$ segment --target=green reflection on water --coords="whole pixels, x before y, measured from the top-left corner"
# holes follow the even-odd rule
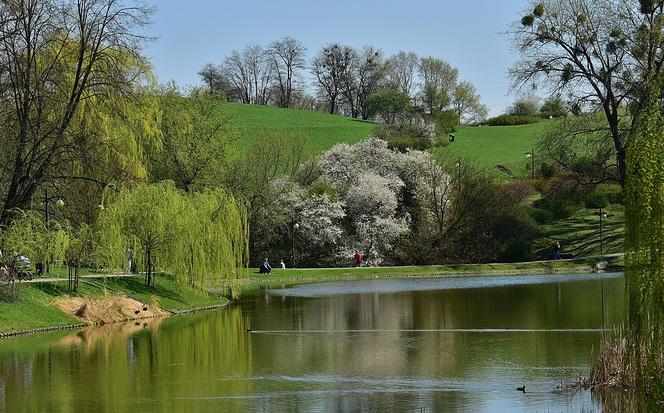
[[[555,385],[586,374],[602,333],[587,331],[563,331],[559,330],[609,328],[620,321],[624,298],[622,277],[602,280],[465,289],[399,292],[384,294],[369,293],[307,297],[277,296],[265,291],[256,291],[226,310],[164,319],[87,329],[76,333],[16,339],[0,342],[0,409],[8,411],[96,411],[100,412],[191,411],[435,411],[455,409],[478,411],[536,410],[544,406],[558,410],[601,410],[588,393],[551,392]],[[529,394],[514,393],[514,386],[528,383]],[[484,329],[517,329],[537,331],[478,331]],[[420,331],[440,329],[474,329],[470,331]]]

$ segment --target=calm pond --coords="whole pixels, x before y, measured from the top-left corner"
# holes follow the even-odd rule
[[[621,274],[566,275],[375,280],[325,283],[287,287],[273,286],[245,293],[241,302],[223,310],[170,318],[0,341],[0,411],[69,412],[187,412],[198,411],[249,412],[439,412],[443,411],[502,412],[525,411],[554,412],[606,410],[599,399],[586,391],[555,391],[556,384],[571,382],[587,373],[603,331],[621,321],[624,298],[624,282]],[[514,389],[527,384],[526,394]]]

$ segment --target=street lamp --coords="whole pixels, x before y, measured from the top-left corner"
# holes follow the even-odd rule
[[[44,194],[45,216],[45,228],[48,233],[50,230],[50,202],[52,198],[49,198],[48,191],[45,187]],[[54,197],[55,201],[55,205],[59,207],[63,207],[65,203],[61,197]],[[47,257],[46,262],[46,273],[50,272],[50,263]],[[47,237],[48,246],[50,247],[50,237]]]
[[[603,219],[607,218],[608,214],[602,210],[601,206],[599,209],[599,222],[600,242],[600,255],[602,259],[604,255],[603,242]]]
[[[525,157],[531,161],[531,179],[535,179],[535,175],[534,170],[535,169],[534,164],[534,150],[531,149],[531,151],[525,153]]]
[[[457,170],[457,180],[458,192],[460,195],[461,191],[461,163],[459,159],[455,164],[455,166]]]
[[[295,220],[294,216],[293,214],[292,233],[292,265],[294,269],[296,267],[295,248],[296,244],[295,243],[295,232],[298,228],[299,230],[299,225]]]

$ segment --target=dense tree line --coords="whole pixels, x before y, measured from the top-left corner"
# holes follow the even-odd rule
[[[249,46],[240,51],[235,50],[220,64],[207,64],[198,72],[207,87],[231,100],[243,103],[258,104],[321,110],[367,119],[373,115],[368,104],[371,95],[386,91],[400,92],[412,100],[413,105],[430,114],[451,110],[461,120],[472,122],[483,119],[488,114],[471,82],[458,80],[458,70],[443,60],[435,57],[419,57],[415,53],[401,51],[387,58],[380,49],[368,45],[360,49],[338,43],[331,43],[323,47],[308,61],[306,48],[298,41],[289,37],[285,37],[267,46]],[[305,76],[307,69],[311,75],[312,82],[308,86]]]

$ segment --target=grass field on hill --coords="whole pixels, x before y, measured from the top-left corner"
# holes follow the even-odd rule
[[[569,218],[554,221],[540,226],[541,235],[534,243],[536,259],[550,259],[553,255],[553,246],[556,241],[561,242],[562,253],[571,253],[578,257],[600,255],[600,238],[599,217],[597,209],[582,209]],[[602,237],[604,242],[604,254],[620,253],[624,251],[624,208],[619,205],[611,205],[605,209],[607,217],[603,219]]]
[[[496,171],[496,165],[502,165],[510,169],[515,176],[520,177],[526,176],[529,172],[527,169],[528,161],[525,156],[526,152],[536,149],[539,134],[553,121],[544,120],[533,124],[513,126],[461,126],[455,133],[456,137],[455,141],[445,148],[435,149],[439,153],[445,151],[454,155],[469,159],[479,165],[498,172],[503,176],[507,175]],[[537,161],[537,152],[534,157]]]
[[[239,146],[244,149],[255,139],[270,133],[289,135],[305,135],[308,139],[308,150],[312,153],[318,153],[326,150],[338,143],[355,143],[371,136],[375,128],[374,123],[337,115],[302,110],[288,109],[258,105],[249,105],[234,103],[224,103],[224,112],[229,115],[231,125],[240,132]]]

